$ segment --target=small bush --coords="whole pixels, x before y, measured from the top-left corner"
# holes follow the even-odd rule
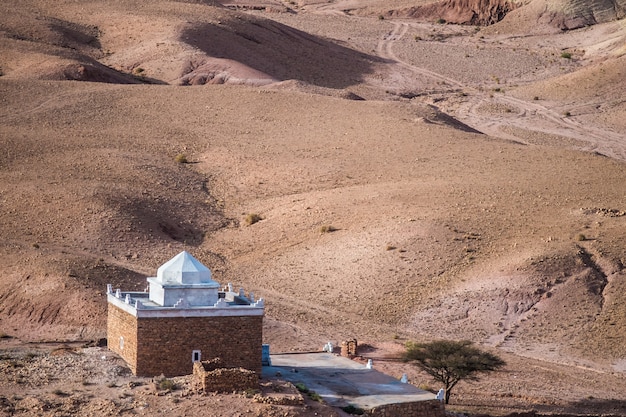
[[[576,238],[577,241],[586,241],[587,239],[585,235],[581,233],[577,235]]]
[[[165,378],[161,378],[157,383],[157,388],[160,390],[167,391],[171,391],[176,389],[176,384],[172,380]]]
[[[572,54],[569,52],[562,52],[561,54],[561,58],[567,59],[571,59],[572,58]]]
[[[380,20],[384,20],[386,18],[382,15],[378,15],[378,19]]]
[[[250,213],[246,216],[245,221],[247,225],[252,225],[264,219],[258,214],[256,213]]]
[[[356,415],[362,415],[364,414],[364,410],[355,406],[351,404],[348,405],[343,407],[342,406],[342,411],[343,411],[349,414]]]
[[[534,96],[533,99],[533,100],[538,101],[539,99],[539,97],[538,96]]]
[[[439,24],[445,24],[446,22],[446,20],[442,18],[440,18],[436,20],[436,23]]]
[[[252,398],[256,395],[260,393],[260,390],[253,388],[247,388],[244,392],[244,396],[247,398]]]
[[[183,164],[188,163],[187,156],[181,153],[175,156],[175,162]]]
[[[570,111],[566,111],[564,114],[565,117],[569,117],[571,116],[571,112]]]
[[[320,233],[328,233],[333,232],[337,230],[334,226],[330,225],[325,225],[320,228]]]
[[[315,392],[310,390],[304,383],[300,382],[295,384],[296,389],[300,392],[304,394],[307,394],[308,397],[314,401],[320,402],[324,402],[321,396]]]
[[[322,397],[317,393],[313,391],[310,391],[308,394],[309,398],[314,401],[322,403],[323,401]]]

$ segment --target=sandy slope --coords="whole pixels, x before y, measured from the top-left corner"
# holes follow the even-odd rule
[[[265,337],[275,351],[314,349],[352,336],[378,347],[377,356],[397,352],[398,344],[408,339],[467,338],[509,355],[507,372],[521,376],[525,386],[498,375],[485,383],[511,411],[533,404],[571,411],[591,394],[610,411],[623,383],[626,325],[623,306],[625,142],[624,135],[623,21],[564,34],[518,37],[516,25],[503,22],[487,30],[365,17],[349,3],[271,5],[271,11],[238,12],[200,2],[104,3],[93,0],[76,7],[72,2],[26,2],[19,10],[3,3],[0,92],[0,251],[5,269],[0,285],[0,332],[28,340],[60,338],[89,339],[104,336],[104,287],[142,288],[160,264],[185,248],[208,265],[219,281],[243,286],[268,299]],[[468,390],[457,401],[467,406],[494,403]],[[248,227],[243,220],[248,213],[259,213],[264,220]],[[585,386],[597,374],[610,391]],[[179,165],[173,158],[183,152],[191,163]],[[556,373],[573,382],[552,385]],[[535,371],[527,372],[524,357],[532,358]],[[299,13],[273,13],[285,6]],[[574,59],[560,58],[561,51],[570,51]],[[321,233],[322,226],[334,226],[335,232]],[[402,365],[390,364],[390,372],[400,372]]]

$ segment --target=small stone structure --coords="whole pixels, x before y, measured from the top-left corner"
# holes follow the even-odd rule
[[[157,277],[148,278],[149,288],[144,292],[126,292],[107,286],[108,313],[107,336],[109,349],[120,355],[127,363],[133,373],[138,376],[154,376],[163,375],[168,377],[192,374],[194,362],[220,357],[225,368],[244,368],[260,374],[262,367],[262,333],[264,310],[264,299],[255,300],[253,293],[246,295],[242,289],[237,292],[233,291],[232,284],[220,291],[220,285],[211,279],[211,271],[187,252],[182,252],[157,269]]]
[[[209,361],[204,361],[194,362],[193,371],[194,378],[200,389],[205,392],[222,392],[245,391],[249,389],[259,389],[259,377],[256,372],[241,368],[224,368],[219,357]]]
[[[356,339],[351,339],[353,340],[343,341],[341,344],[341,356],[352,358],[356,356],[357,356],[357,354],[358,344]]]

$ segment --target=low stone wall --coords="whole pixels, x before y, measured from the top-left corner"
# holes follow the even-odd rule
[[[252,400],[258,403],[276,405],[299,406],[304,405],[304,400],[302,395],[276,396],[265,396],[261,394],[255,394]]]
[[[244,391],[250,389],[259,389],[259,377],[257,373],[243,368],[219,368],[219,360],[213,360],[211,361],[194,363],[193,372],[194,378],[202,391],[207,392],[223,392]]]
[[[401,403],[389,404],[383,405],[366,411],[364,415],[372,417],[395,417],[399,416],[408,417],[445,417],[445,412],[443,403],[437,400],[432,400],[430,401],[425,401]]]

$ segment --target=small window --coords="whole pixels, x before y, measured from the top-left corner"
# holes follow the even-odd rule
[[[197,362],[201,361],[201,351],[199,350],[193,350],[192,355],[192,360],[193,362]]]
[[[119,342],[119,346],[120,350],[123,350],[124,346],[124,339],[121,335]]]

